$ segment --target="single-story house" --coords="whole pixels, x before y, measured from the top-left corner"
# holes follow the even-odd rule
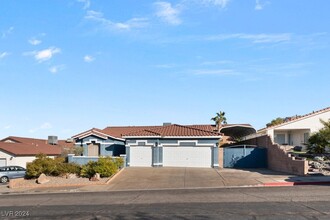
[[[280,124],[274,126],[268,127],[258,130],[257,135],[261,135],[266,134],[270,136],[273,142],[282,145],[296,146],[300,146],[304,147],[308,140],[311,134],[320,130],[323,126],[320,120],[328,121],[330,118],[330,107],[317,111],[301,116],[297,116],[288,118],[287,120]]]
[[[219,162],[218,143],[222,135],[214,125],[182,125],[165,123],[161,126],[126,126],[108,127],[102,130],[94,128],[74,136],[75,144],[83,147],[84,152],[82,157],[69,157],[69,161],[75,162],[83,164],[90,160],[96,160],[101,156],[119,156],[126,153],[126,166],[141,166],[148,167],[155,166],[178,167],[219,167]],[[225,125],[231,128],[229,133],[238,135],[237,132],[242,133],[240,125],[237,125],[238,130],[234,131],[235,125]],[[244,125],[248,130],[252,126]]]
[[[57,140],[55,136],[50,136],[49,140],[20,137],[10,136],[6,138],[1,140],[0,141],[0,166],[7,166],[14,165],[21,166],[25,168],[27,163],[32,161],[36,159],[36,155],[41,153],[53,158],[61,155],[62,150],[65,146],[68,147],[73,147],[74,143],[69,141]]]

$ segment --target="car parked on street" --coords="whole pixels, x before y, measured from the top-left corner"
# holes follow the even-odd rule
[[[10,179],[21,178],[25,176],[26,174],[26,169],[22,167],[18,166],[2,166],[4,167],[0,167],[0,181],[1,183],[5,183],[9,181]]]

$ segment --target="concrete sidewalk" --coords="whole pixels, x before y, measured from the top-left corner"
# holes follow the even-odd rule
[[[25,193],[42,193],[63,192],[96,191],[116,191],[139,190],[179,189],[209,188],[251,187],[278,186],[311,185],[330,185],[330,176],[307,176],[301,177],[272,171],[265,169],[247,169],[243,170],[235,169],[223,169],[201,168],[170,168],[166,167],[154,168],[133,168],[129,167],[122,170],[110,180],[108,185],[73,186],[46,188],[29,188],[9,189],[4,185],[0,185],[0,194]]]

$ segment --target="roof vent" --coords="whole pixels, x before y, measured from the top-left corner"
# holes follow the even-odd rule
[[[169,126],[173,123],[169,122],[165,122],[164,121],[163,126]]]
[[[48,136],[48,144],[53,145],[57,145],[58,143],[58,137],[56,136]]]

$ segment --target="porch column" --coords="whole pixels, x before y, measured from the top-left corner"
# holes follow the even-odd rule
[[[212,148],[212,167],[215,168],[219,168],[219,151],[218,144],[214,144],[214,146]]]

